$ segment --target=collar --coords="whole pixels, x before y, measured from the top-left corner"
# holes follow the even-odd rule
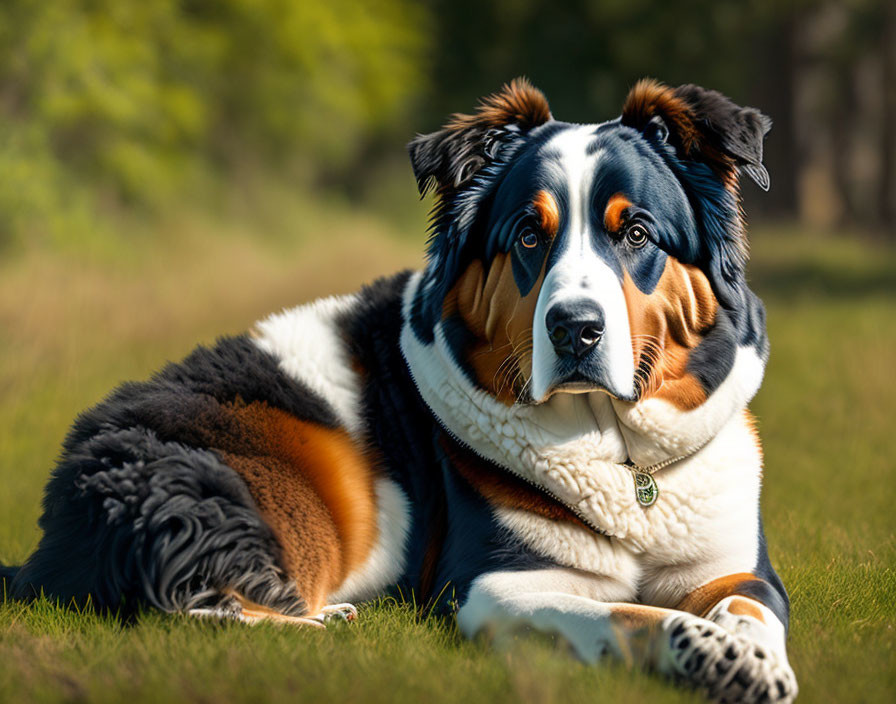
[[[684,412],[657,398],[631,403],[614,400],[602,392],[586,394],[556,394],[544,404],[506,406],[485,391],[473,385],[453,357],[440,324],[435,327],[433,343],[425,343],[418,338],[408,321],[422,275],[411,276],[404,293],[401,350],[414,382],[426,404],[449,433],[472,450],[557,498],[599,531],[621,537],[630,531],[616,525],[617,515],[645,513],[635,498],[628,461],[639,467],[648,467],[672,460],[685,460],[702,453],[735,413],[744,409],[762,377],[762,362],[739,351],[732,373],[700,408]],[[662,510],[661,500],[650,511]]]

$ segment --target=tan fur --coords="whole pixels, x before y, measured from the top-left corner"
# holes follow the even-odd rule
[[[285,412],[260,403],[226,405],[211,423],[205,422],[206,441],[245,481],[262,515],[281,545],[283,568],[295,581],[312,614],[323,606],[326,597],[353,568],[361,564],[371,549],[376,536],[376,511],[373,486],[374,470],[368,457],[357,448],[344,430],[328,428],[301,420]]]
[[[620,193],[615,195],[610,198],[605,209],[604,222],[604,226],[608,232],[616,234],[620,232],[622,225],[625,210],[629,208],[632,204],[630,200]]]
[[[638,604],[620,604],[613,604],[612,611],[612,619],[614,623],[627,629],[635,629],[655,626],[673,611],[668,609]]]
[[[518,77],[503,86],[501,90],[482,99],[473,115],[457,113],[451,116],[445,128],[462,130],[474,127],[491,127],[514,123],[526,130],[544,123],[552,118],[548,102],[543,93],[535,87],[525,77]]]
[[[258,604],[247,599],[243,596],[234,592],[230,595],[237,599],[241,607],[240,618],[245,622],[252,623],[267,622],[279,625],[286,625],[317,629],[325,628],[324,624],[314,619],[301,617],[287,616],[267,607]]]
[[[444,434],[440,439],[442,445],[455,468],[479,494],[485,497],[491,504],[507,508],[525,510],[552,520],[571,522],[584,527],[585,525],[571,510],[561,503],[552,499],[517,477],[482,459],[473,452],[460,446]]]
[[[755,416],[751,413],[749,409],[744,409],[744,419],[754,443],[761,461],[762,461],[764,455],[762,443],[758,428],[758,422]]]
[[[522,297],[514,279],[510,254],[500,253],[493,258],[487,273],[481,260],[474,260],[460,276],[446,297],[443,306],[443,318],[457,314],[475,338],[467,351],[467,359],[480,385],[505,404],[512,405],[531,373],[531,334],[535,308],[543,277],[543,271],[529,293]]]
[[[616,603],[611,605],[610,622],[616,637],[616,642],[624,662],[628,665],[637,665],[644,666],[656,660],[656,646],[662,621],[673,612],[668,609],[637,604]]]
[[[481,387],[488,390],[503,403],[510,405],[516,401],[531,373],[531,344],[534,313],[544,275],[543,271],[526,297],[521,296],[513,275],[512,259],[510,253],[498,253],[491,262],[487,274],[482,260],[474,260],[459,277],[443,302],[443,319],[457,314],[476,340],[467,351],[467,359]],[[553,237],[558,231],[560,218],[559,207],[554,197],[547,191],[541,189],[534,197],[532,205],[543,235]]]
[[[296,583],[298,592],[307,603],[309,611],[313,612],[323,605],[326,595],[339,583],[342,572],[342,552],[339,532],[326,504],[306,476],[286,461],[270,457],[260,458],[219,451],[223,461],[243,478],[264,520],[270,527],[280,546],[280,563],[287,575]]]
[[[539,224],[543,232],[551,238],[555,237],[559,229],[560,219],[559,207],[555,199],[552,194],[545,190],[540,190],[536,195],[533,201],[533,207],[539,219]]]
[[[739,588],[746,583],[763,581],[751,573],[736,573],[711,581],[688,594],[675,608],[703,617],[721,600],[738,592]]]
[[[636,368],[649,370],[648,374],[642,374],[642,398],[652,396],[664,399],[683,409],[692,409],[706,401],[706,394],[700,382],[686,370],[690,351],[699,344],[714,322],[718,304],[707,277],[695,266],[682,264],[672,257],[668,257],[661,277],[653,293],[643,294],[626,272],[623,278],[623,290],[626,300],[632,337]]]
[[[641,79],[633,87],[626,98],[622,112],[622,122],[643,129],[655,115],[660,116],[666,124],[674,141],[682,146],[685,154],[689,155],[701,146],[700,133],[695,123],[695,117],[688,104],[676,95],[674,89],[651,79]]]
[[[755,601],[751,599],[739,597],[731,601],[727,608],[728,612],[738,615],[746,615],[755,618],[761,622],[766,623],[762,612]]]

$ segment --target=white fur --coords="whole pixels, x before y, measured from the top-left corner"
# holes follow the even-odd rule
[[[348,575],[341,585],[328,598],[329,603],[348,601],[361,601],[373,598],[381,594],[384,589],[396,581],[404,571],[406,560],[406,547],[411,521],[409,502],[406,496],[396,483],[386,478],[381,478],[376,481],[375,490],[378,514],[377,527],[377,541],[363,564]]]
[[[673,604],[706,580],[754,568],[758,549],[758,506],[762,455],[742,412],[756,382],[756,369],[747,353],[740,353],[731,375],[745,375],[746,381],[727,380],[710,399],[717,416],[703,414],[692,436],[686,413],[677,417],[664,405],[645,403],[621,405],[626,425],[620,424],[620,406],[603,393],[553,396],[546,404],[506,406],[472,384],[453,360],[440,326],[436,327],[434,344],[423,344],[406,324],[401,337],[402,350],[421,395],[447,429],[481,455],[553,494],[587,521],[610,536],[612,540],[581,530],[560,530],[547,519],[523,512],[496,511],[499,521],[531,549],[564,565],[628,581],[633,594],[640,594],[649,604]],[[661,495],[648,510],[636,502],[631,472],[622,464],[633,450],[663,460],[678,456],[678,447],[705,445],[694,454],[659,471],[655,477]],[[654,448],[649,441],[658,426],[670,429]],[[410,281],[405,296],[406,313],[420,279]],[[677,430],[677,442],[663,446],[672,430]]]
[[[647,511],[635,502],[632,481],[626,469],[620,482],[610,485],[601,484],[606,472],[592,478],[592,496],[574,506],[600,527],[610,530],[615,539],[602,538],[581,527],[554,521],[523,510],[495,509],[496,519],[533,552],[551,559],[561,565],[603,575],[611,575],[631,586],[631,597],[659,606],[673,606],[699,585],[720,576],[753,570],[758,552],[758,516],[756,508],[759,493],[758,450],[746,425],[732,422],[707,449],[697,456],[662,471],[657,477],[661,500]]]
[[[335,412],[339,420],[354,438],[358,438],[362,431],[362,422],[359,414],[361,381],[353,369],[343,342],[334,323],[335,318],[357,303],[356,294],[322,299],[275,314],[256,324],[254,341],[258,347],[276,357],[284,373],[301,382],[328,402]]]
[[[650,398],[634,404],[613,399],[613,403],[632,461],[642,466],[648,466],[669,457],[691,454],[718,433],[722,424],[744,409],[758,390],[764,374],[764,364],[754,347],[739,347],[730,373],[706,401],[695,409],[682,411],[664,399]]]
[[[735,595],[724,598],[706,615],[707,620],[717,623],[731,633],[742,636],[753,642],[760,644],[776,655],[782,663],[787,663],[786,648],[786,634],[784,626],[778,619],[771,610],[756,600],[750,600],[752,605],[761,612],[763,620],[744,614],[734,614],[729,611],[732,602],[747,598]]]
[[[516,539],[538,555],[552,559],[562,566],[583,570],[595,574],[612,575],[622,583],[635,586],[638,582],[641,569],[636,556],[622,544],[616,541],[596,540],[592,530],[574,523],[549,519],[527,510],[495,507],[495,516],[499,523],[513,534]]]
[[[768,629],[756,618],[733,615],[726,608],[736,596],[725,599],[705,619],[679,611],[649,607],[643,612],[647,619],[641,627],[625,625],[626,605],[612,602],[632,599],[624,585],[578,571],[558,568],[517,572],[491,572],[474,580],[467,600],[458,612],[458,626],[465,636],[487,635],[498,648],[510,643],[516,634],[531,629],[558,637],[570,645],[581,659],[592,664],[609,654],[630,664],[650,667],[662,673],[689,681],[712,698],[721,697],[728,701],[767,701],[792,702],[797,693],[797,685],[783,648],[783,629],[766,608],[756,604],[773,621]],[[734,680],[734,674],[749,676],[749,681]],[[693,656],[704,658],[694,666]],[[783,684],[783,692],[778,692],[778,682]],[[615,618],[618,609],[622,619]]]
[[[618,656],[617,633],[610,620],[611,608],[604,602],[617,601],[629,593],[626,588],[609,578],[599,579],[572,570],[553,569],[516,572],[494,572],[481,576],[474,581],[467,599],[456,616],[461,633],[470,638],[485,630],[499,644],[525,625],[547,633],[558,634],[573,646],[578,656],[587,662],[595,662],[609,651]]]
[[[575,129],[565,130],[545,144],[541,150],[560,153],[559,162],[553,161],[547,163],[560,165],[561,176],[566,178],[569,201],[569,225],[564,237],[564,249],[559,259],[550,269],[540,290],[533,320],[533,359],[531,395],[538,402],[547,397],[556,381],[558,358],[549,337],[545,322],[547,313],[553,305],[567,301],[587,299],[600,304],[605,316],[605,333],[596,352],[610,377],[606,380],[609,390],[616,395],[630,397],[634,396],[634,360],[632,352],[626,303],[617,276],[597,254],[590,244],[593,236],[590,211],[592,206],[589,196],[601,151],[588,155],[585,147],[593,138],[595,125],[587,125]]]
[[[257,324],[255,342],[259,348],[275,356],[282,370],[291,377],[301,382],[328,402],[335,412],[339,421],[356,440],[362,438],[363,426],[360,411],[362,381],[353,370],[343,341],[335,324],[335,319],[358,303],[356,294],[322,299],[275,314]],[[374,489],[377,509],[377,540],[363,564],[353,571],[328,598],[328,602],[358,601],[373,598],[398,579],[403,572],[406,560],[405,550],[410,528],[410,510],[408,498],[394,481],[381,476],[376,480]]]
[[[614,395],[629,397],[634,396],[634,366],[629,325],[625,300],[616,275],[588,244],[589,232],[570,234],[571,240],[559,260],[548,272],[539,294],[533,319],[533,365],[531,387],[532,398],[541,401],[547,396],[555,382],[557,355],[549,338],[546,322],[547,313],[555,304],[586,299],[596,301],[605,312],[605,332],[596,351],[599,361],[608,370],[607,387]]]

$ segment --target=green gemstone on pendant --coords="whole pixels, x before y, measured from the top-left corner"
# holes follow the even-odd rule
[[[635,484],[635,492],[637,501],[644,507],[650,506],[656,502],[659,493],[657,485],[652,475],[642,472],[634,471],[632,472]]]

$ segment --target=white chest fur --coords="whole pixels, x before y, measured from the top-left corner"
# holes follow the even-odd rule
[[[454,361],[441,328],[437,326],[433,344],[423,344],[406,324],[401,335],[402,350],[421,395],[449,432],[480,454],[556,496],[592,525],[611,537],[605,539],[583,528],[558,524],[522,511],[496,510],[496,517],[531,548],[563,565],[614,577],[652,591],[658,599],[700,582],[719,574],[749,570],[754,566],[758,548],[757,528],[761,454],[743,411],[760,383],[764,366],[750,348],[740,348],[731,374],[702,406],[686,413],[654,398],[640,403],[620,403],[603,394],[557,395],[539,406],[506,406],[472,384]],[[688,456],[655,474],[660,494],[655,505],[645,508],[636,501],[632,473],[622,463],[629,458],[642,467],[683,455]],[[405,296],[405,320],[419,280],[410,281]]]

